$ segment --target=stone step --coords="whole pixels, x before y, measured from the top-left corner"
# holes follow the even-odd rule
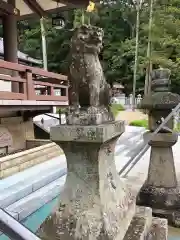
[[[5,178],[30,167],[49,160],[54,157],[55,157],[59,156],[62,152],[59,146],[54,143],[50,143],[45,145],[37,147],[18,153],[10,155],[0,158],[0,177],[1,179]]]
[[[66,170],[60,168],[56,168],[44,173],[43,171],[41,175],[39,175],[39,174],[35,176],[27,181],[24,182],[8,188],[0,194],[0,206],[1,208],[5,208],[10,205],[23,198],[34,192],[48,184],[52,182],[66,174]]]
[[[65,157],[64,155],[60,155],[60,156],[52,158],[51,160],[38,164],[21,172],[19,172],[13,175],[8,177],[1,180],[0,181],[0,189],[1,193],[6,189],[12,187],[16,188],[16,186],[24,183],[30,181],[30,180],[40,176],[42,173],[43,172],[44,174],[48,174],[48,172],[53,171],[53,170],[58,168],[59,169],[66,168],[66,162]]]
[[[152,209],[148,207],[141,207],[137,206],[136,209],[136,213],[132,220],[130,225],[123,240],[167,240],[168,238],[168,226],[167,219],[160,218],[156,218],[152,217]]]
[[[59,195],[63,187],[65,182],[66,176],[64,176],[60,178],[43,187],[34,192],[20,200],[14,203],[6,208],[5,209],[9,214],[13,216],[16,220],[21,221],[36,211],[44,205]]]
[[[165,240],[169,239],[168,236],[168,220],[166,219],[161,218],[157,218],[153,217],[152,220],[152,222],[150,230],[147,237],[147,240]],[[172,239],[176,240],[173,238],[172,238]]]
[[[149,233],[152,223],[152,209],[147,207],[137,207],[136,209],[136,213],[132,220],[130,225],[123,240],[138,240],[147,239],[147,237]]]
[[[143,141],[143,134],[145,131],[145,129],[143,128],[136,128],[128,126],[128,129],[126,126],[126,128],[128,131],[122,134],[122,135],[117,142],[117,144],[115,150],[115,155],[118,155],[123,153],[124,156],[127,155],[131,154],[131,156],[133,152],[136,152],[138,146],[142,145]]]

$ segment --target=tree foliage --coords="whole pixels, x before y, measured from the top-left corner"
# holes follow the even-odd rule
[[[94,12],[90,14],[90,23],[104,28],[104,47],[100,56],[106,77],[109,83],[115,82],[121,82],[125,87],[125,91],[128,95],[132,91],[133,77],[135,42],[136,14],[136,5],[134,0],[103,0],[100,4],[96,4],[96,8]],[[156,0],[154,4],[152,34],[152,62],[154,68],[161,66],[170,68],[172,72],[171,76],[173,91],[180,91],[180,9],[180,0]],[[53,71],[68,74],[69,54],[70,40],[73,32],[72,29],[82,23],[82,15],[84,14],[86,24],[89,20],[89,15],[80,9],[75,10],[70,10],[64,14],[67,23],[64,29],[57,30],[53,28],[50,20],[46,20],[47,57],[48,55],[48,68]],[[144,87],[146,65],[148,60],[146,55],[147,53],[148,33],[149,9],[150,0],[144,0],[140,13],[139,49],[138,58],[137,92]],[[42,54],[41,43],[41,36],[40,25],[38,21],[29,21],[28,25],[20,35],[19,40],[19,45],[21,50],[36,58],[41,58]]]

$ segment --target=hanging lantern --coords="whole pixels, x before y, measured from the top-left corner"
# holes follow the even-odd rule
[[[63,29],[65,26],[66,25],[65,18],[60,15],[58,15],[52,18],[52,26],[56,29]]]
[[[15,8],[14,9],[14,13],[15,15],[19,15],[20,13],[19,9]]]

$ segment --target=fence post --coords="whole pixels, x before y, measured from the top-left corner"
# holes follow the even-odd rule
[[[129,105],[132,106],[133,102],[133,94],[130,94],[129,97]]]
[[[26,71],[26,80],[27,96],[27,100],[36,100],[35,94],[34,83],[33,85],[32,71],[28,69]]]
[[[140,103],[142,99],[141,94],[139,94],[138,93],[137,98],[136,104],[139,104]]]
[[[27,81],[23,82],[20,82],[19,85],[19,93],[21,93],[25,95],[25,99],[27,100],[27,89],[26,84],[27,86]],[[19,72],[19,75],[21,78],[26,80],[25,72]]]

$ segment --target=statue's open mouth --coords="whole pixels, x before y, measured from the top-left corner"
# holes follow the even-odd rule
[[[80,40],[83,42],[88,43],[88,45],[93,45],[91,46],[96,45],[102,44],[102,38],[100,37],[93,37],[88,41],[83,38],[84,37],[80,37]]]
[[[94,44],[98,44],[102,43],[102,38],[100,37],[92,37],[92,42],[94,42]]]

